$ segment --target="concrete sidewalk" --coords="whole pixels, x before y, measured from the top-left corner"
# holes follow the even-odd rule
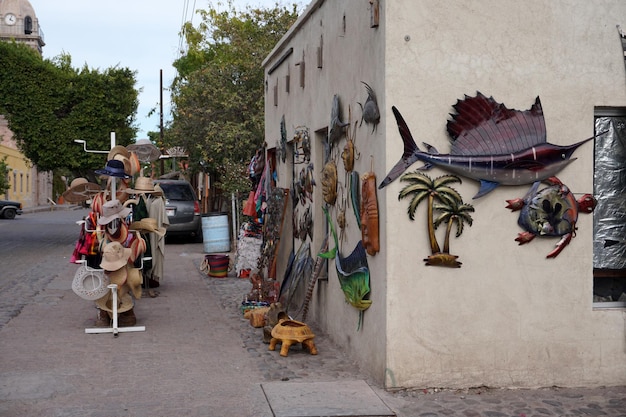
[[[165,279],[156,298],[141,298],[136,304],[137,326],[145,326],[144,332],[120,333],[117,338],[109,334],[85,334],[85,329],[94,326],[96,311],[93,303],[79,298],[70,289],[77,266],[63,262],[58,265],[60,273],[14,318],[0,331],[0,416],[108,417],[115,416],[151,417],[188,416],[239,416],[277,417],[300,416],[452,416],[626,415],[626,388],[518,390],[479,389],[459,391],[416,390],[391,393],[380,388],[326,336],[314,328],[319,355],[313,356],[294,346],[287,357],[282,357],[263,343],[261,330],[252,328],[242,316],[238,305],[252,286],[247,280],[231,277],[223,279],[207,277],[199,271],[204,256],[201,244],[167,244],[166,250]]]

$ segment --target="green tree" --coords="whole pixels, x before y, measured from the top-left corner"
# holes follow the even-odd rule
[[[129,69],[113,67],[102,71],[85,67],[79,70],[71,67],[71,57],[65,54],[50,60],[44,60],[33,50],[25,45],[12,42],[0,42],[0,113],[5,115],[21,152],[43,171],[67,167],[80,176],[95,168],[103,167],[102,156],[84,153],[80,145],[73,142],[77,139],[86,140],[90,149],[108,149],[110,145],[110,132],[116,132],[117,144],[126,145],[135,137],[137,129],[134,124],[138,101],[138,93],[135,87],[135,73]]]
[[[6,163],[7,156],[6,158],[6,156],[1,159],[0,160],[0,194],[6,194],[6,192],[9,188],[10,185],[8,179],[8,175],[9,169]]]
[[[185,148],[190,156],[190,169],[209,172],[225,191],[241,190],[242,180],[246,180],[245,165],[264,141],[264,72],[261,65],[263,60],[297,18],[296,4],[290,9],[278,5],[268,10],[248,8],[243,11],[237,11],[229,0],[226,11],[219,11],[212,7],[199,11],[202,21],[197,27],[187,24],[183,27],[187,48],[184,55],[173,64],[179,73],[172,86],[172,120],[164,140]]]

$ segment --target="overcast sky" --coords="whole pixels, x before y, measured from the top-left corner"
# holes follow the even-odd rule
[[[104,69],[118,65],[136,71],[136,88],[141,89],[136,119],[139,129],[137,139],[147,138],[147,131],[159,131],[159,72],[163,69],[163,87],[167,88],[175,76],[175,71],[171,64],[178,56],[179,47],[183,44],[179,34],[183,22],[191,21],[196,25],[200,20],[194,10],[208,8],[209,0],[65,0],[61,1],[43,0],[30,0],[45,37],[44,58],[52,58],[64,52],[72,56],[72,66],[79,69],[86,64],[91,68]],[[243,10],[248,5],[270,8],[278,4],[308,4],[308,0],[234,0],[237,9]],[[163,93],[164,123],[169,120],[169,93],[166,89]],[[151,109],[156,109],[155,115],[147,117]]]

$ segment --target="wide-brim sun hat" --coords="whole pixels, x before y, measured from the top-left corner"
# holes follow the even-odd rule
[[[102,206],[102,215],[99,217],[98,222],[99,225],[105,225],[117,218],[124,219],[131,213],[132,209],[129,207],[124,207],[120,201],[115,199],[105,202]]]
[[[102,252],[102,260],[100,264],[101,268],[108,271],[116,271],[125,266],[130,258],[132,252],[130,248],[125,248],[121,243],[117,242],[109,242],[104,248]]]
[[[131,144],[127,146],[128,150],[136,153],[140,161],[145,162],[152,162],[159,159],[161,153],[159,149],[148,139],[141,139],[137,140],[135,144]]]
[[[86,300],[94,301],[104,296],[110,290],[106,287],[109,285],[109,277],[105,275],[103,270],[94,269],[83,265],[76,271],[72,284],[72,291],[80,297]]]
[[[122,161],[113,159],[113,160],[108,160],[104,169],[94,171],[96,174],[101,175],[127,179],[132,177],[125,172],[124,164]]]
[[[99,192],[101,191],[101,187],[97,184],[89,182],[86,178],[79,177],[81,178],[75,178],[71,183],[69,189],[65,191],[62,195],[64,200],[71,203],[77,203],[89,200],[91,198]]]
[[[163,237],[166,233],[166,227],[158,227],[157,220],[153,218],[145,218],[131,223],[129,227],[130,231],[138,231],[144,233],[154,233],[160,237]]]

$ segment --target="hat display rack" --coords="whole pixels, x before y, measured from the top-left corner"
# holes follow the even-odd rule
[[[85,329],[85,334],[98,334],[111,333],[115,337],[124,332],[134,332],[145,331],[145,326],[136,326],[118,327],[118,303],[117,284],[111,283],[106,286],[111,291],[112,303],[112,323],[111,327],[98,327]],[[117,178],[130,178],[130,176],[122,176],[119,170],[124,169],[123,164],[118,164],[122,162],[115,159],[108,160],[104,170],[95,170],[96,173],[109,176],[108,184],[112,198],[115,198],[117,194]],[[88,150],[85,141],[75,141],[83,144],[84,151],[90,153],[105,153],[110,154],[116,147],[116,141],[115,132],[111,132],[110,137],[111,151],[106,151]],[[75,263],[82,264],[81,268],[85,268],[87,271],[95,274],[104,273],[103,269],[92,268],[86,265],[86,260],[76,260]],[[80,221],[76,223],[83,223],[86,232],[95,232],[95,230],[88,230],[87,225],[85,221]],[[144,260],[151,260],[151,257],[141,257],[141,265],[140,269],[143,269],[143,264]]]

